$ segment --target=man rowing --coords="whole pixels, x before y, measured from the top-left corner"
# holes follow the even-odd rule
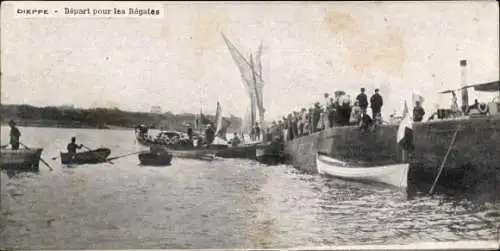
[[[9,121],[10,131],[10,143],[12,147],[12,150],[18,150],[19,148],[20,142],[20,138],[21,134],[17,127],[15,125],[17,124],[12,120]]]
[[[78,145],[76,143],[76,137],[72,137],[71,140],[71,144],[70,142],[67,146],[67,149],[68,153],[72,155],[72,156],[76,155],[77,149],[81,149],[83,146],[82,144]]]

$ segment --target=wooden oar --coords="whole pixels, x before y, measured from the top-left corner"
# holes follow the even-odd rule
[[[44,159],[40,157],[40,159],[42,162],[43,163],[51,170],[49,171],[53,171],[53,169]],[[24,144],[20,142],[21,145],[27,149],[31,149],[28,147]]]
[[[98,154],[88,147],[82,144],[80,145],[85,148],[97,156],[100,156],[98,157],[102,158],[102,156]],[[111,161],[107,159],[104,160],[104,161],[114,165],[115,164]]]
[[[125,157],[136,154],[141,153],[141,151],[137,152],[135,152],[131,153],[118,156],[117,156],[110,158],[107,159],[108,161],[118,159],[124,157]]]

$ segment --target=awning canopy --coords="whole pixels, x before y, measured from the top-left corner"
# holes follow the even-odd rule
[[[474,88],[475,91],[486,92],[500,92],[500,81],[496,81],[472,85],[470,85],[457,89],[446,90],[438,93],[443,94],[450,93],[455,91],[459,91],[463,89]]]

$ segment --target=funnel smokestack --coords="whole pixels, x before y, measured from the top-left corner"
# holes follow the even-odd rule
[[[465,60],[460,60],[461,80],[461,87],[463,88],[461,92],[462,92],[462,112],[467,113],[468,108],[469,104],[468,99],[468,90],[469,89],[465,88],[467,84],[466,76],[467,68],[467,61]]]

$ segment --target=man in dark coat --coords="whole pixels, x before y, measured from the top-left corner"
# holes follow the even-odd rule
[[[211,145],[215,138],[215,131],[211,123],[205,131],[205,140],[207,145]]]
[[[260,140],[261,136],[261,129],[258,123],[255,123],[255,136],[256,140]]]
[[[368,101],[367,97],[365,93],[365,88],[361,88],[361,93],[357,96],[356,100],[358,101],[358,104],[362,111],[366,111],[366,110],[368,106]]]
[[[370,104],[372,111],[372,118],[377,118],[377,116],[381,111],[381,109],[383,105],[383,100],[380,94],[379,93],[379,89],[375,89],[375,92],[370,99]]]
[[[318,101],[315,105],[313,112],[312,121],[313,119],[312,128],[311,132],[315,132],[318,131],[318,123],[320,122],[321,114],[321,108],[319,103]]]
[[[288,114],[287,123],[287,140],[289,141],[294,139],[293,130],[293,119],[292,114]]]
[[[419,101],[416,101],[416,104],[413,110],[413,120],[416,122],[421,122],[423,119],[424,114],[425,116],[425,111],[421,106]]]
[[[18,150],[20,145],[20,138],[21,134],[17,127],[16,128],[16,123],[12,120],[9,121],[10,131],[10,143],[13,151],[14,150]]]
[[[193,139],[193,130],[190,123],[187,125],[187,134],[190,141],[194,140]]]

